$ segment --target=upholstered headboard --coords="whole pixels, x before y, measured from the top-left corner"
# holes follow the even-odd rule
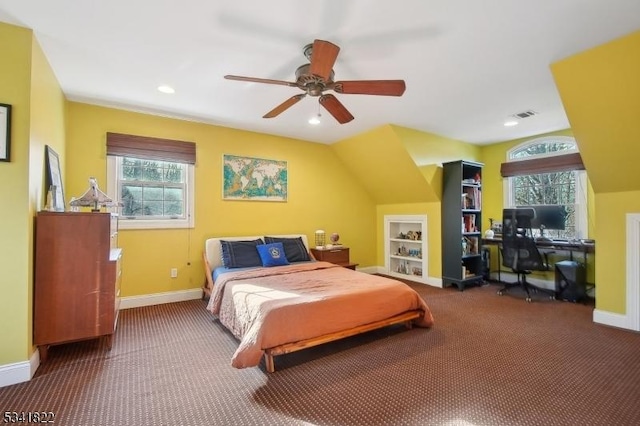
[[[207,239],[205,242],[205,256],[212,271],[216,268],[222,266],[221,240],[231,241],[254,240],[260,238],[264,240],[264,236],[232,236],[228,237],[218,237]],[[267,236],[283,238],[294,238],[301,237],[304,244],[308,252],[309,250],[307,236],[303,234],[289,234],[283,235],[269,234]]]

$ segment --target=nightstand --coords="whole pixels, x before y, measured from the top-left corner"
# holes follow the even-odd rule
[[[336,264],[350,269],[355,270],[358,264],[350,262],[349,257],[349,248],[342,246],[332,246],[334,247],[321,249],[315,248],[311,248],[311,252],[317,261],[324,261]]]

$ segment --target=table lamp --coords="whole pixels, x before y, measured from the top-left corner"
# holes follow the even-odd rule
[[[324,230],[316,230],[315,233],[315,243],[316,249],[324,249],[325,247],[325,239],[326,235]]]

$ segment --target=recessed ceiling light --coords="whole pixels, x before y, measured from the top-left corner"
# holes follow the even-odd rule
[[[160,85],[162,86],[158,86],[157,90],[163,93],[170,94],[176,93],[175,92],[175,91],[171,86],[165,85]]]
[[[509,120],[511,121],[506,121],[504,124],[505,127],[510,127],[518,125],[518,122],[514,120]]]

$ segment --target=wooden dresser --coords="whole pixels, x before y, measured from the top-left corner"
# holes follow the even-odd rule
[[[332,246],[334,247],[321,249],[316,248],[312,248],[311,252],[317,261],[324,261],[337,264],[344,267],[355,270],[357,265],[356,263],[351,263],[350,261],[349,248],[342,246]]]
[[[110,349],[117,322],[120,299],[121,261],[122,251],[118,246],[117,229],[118,217],[109,213],[72,213],[38,212],[36,219],[34,295],[34,344],[39,347],[41,361],[45,362],[49,346],[69,342],[106,336],[108,349]]]

